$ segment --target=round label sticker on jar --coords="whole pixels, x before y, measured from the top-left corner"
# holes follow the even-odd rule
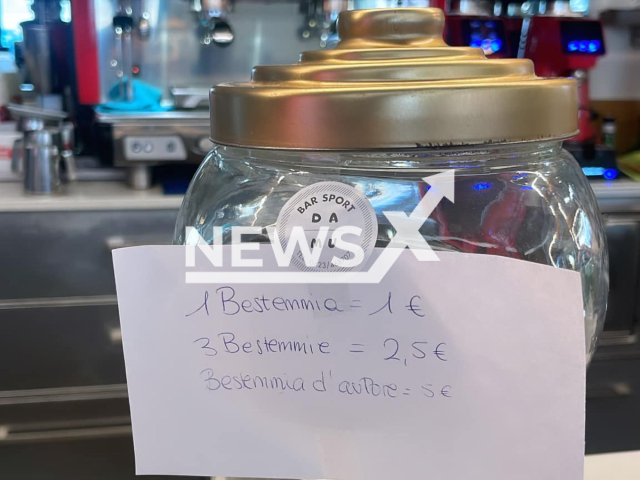
[[[302,189],[286,202],[278,216],[276,226],[277,234],[283,251],[289,250],[290,241],[295,245],[290,263],[304,272],[338,272],[357,271],[364,267],[366,261],[373,251],[377,239],[378,227],[374,208],[364,194],[352,186],[344,183],[328,181],[316,183]]]

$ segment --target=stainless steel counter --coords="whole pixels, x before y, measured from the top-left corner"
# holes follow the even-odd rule
[[[613,213],[640,212],[640,183],[634,182],[630,180],[613,180],[611,181],[601,180],[591,182],[591,185],[596,195],[598,202],[603,213]]]
[[[53,197],[35,197],[24,193],[19,183],[0,183],[0,249],[4,276],[0,274],[0,326],[11,335],[0,335],[0,363],[11,367],[0,372],[0,464],[14,468],[16,478],[28,478],[43,471],[35,464],[51,465],[58,456],[66,461],[48,468],[49,478],[66,478],[81,474],[86,478],[134,478],[126,382],[111,258],[111,249],[127,245],[169,243],[182,196],[164,196],[159,187],[146,191],[134,191],[117,182],[79,182],[67,186],[64,194]],[[589,400],[587,404],[587,452],[593,453],[640,447],[636,428],[640,423],[640,359],[637,341],[627,335],[622,344],[613,342],[600,348],[589,372]],[[592,183],[608,225],[637,227],[640,216],[640,184],[622,181]]]
[[[0,245],[2,272],[0,281],[0,363],[8,367],[0,370],[0,476],[21,479],[45,477],[51,479],[82,478],[135,478],[125,371],[111,257],[111,249],[128,245],[170,243],[181,196],[165,196],[159,188],[141,192],[131,190],[117,182],[79,182],[67,186],[64,194],[53,197],[36,197],[24,194],[19,183],[0,183]]]

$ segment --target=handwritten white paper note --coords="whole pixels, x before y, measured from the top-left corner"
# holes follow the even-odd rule
[[[372,480],[396,478],[483,479],[499,480],[582,479],[584,436],[585,359],[580,276],[576,273],[494,256],[439,252],[440,262],[420,263],[406,250],[379,285],[197,285],[185,283],[185,250],[179,246],[150,246],[115,250],[114,260],[133,427],[137,473],[311,479]]]

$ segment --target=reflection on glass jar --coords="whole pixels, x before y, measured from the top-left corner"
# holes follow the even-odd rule
[[[561,149],[560,141],[479,148],[415,150],[411,152],[293,152],[258,150],[220,146],[210,153],[198,171],[184,201],[176,227],[174,242],[180,244],[195,242],[185,237],[185,226],[195,226],[202,237],[211,242],[212,226],[222,226],[229,236],[232,226],[275,226],[277,216],[286,202],[303,187],[322,181],[337,181],[353,185],[370,200],[376,212],[379,225],[377,247],[384,247],[395,232],[382,211],[412,211],[429,188],[422,178],[447,169],[456,169],[455,202],[442,201],[420,231],[434,250],[505,256],[580,272],[583,284],[587,351],[592,354],[604,319],[608,281],[608,270],[605,241],[595,197],[576,161]],[[537,293],[532,291],[532,301],[542,301]],[[269,242],[265,231],[262,241]]]

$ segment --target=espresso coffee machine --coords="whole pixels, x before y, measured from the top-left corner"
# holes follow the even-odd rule
[[[330,48],[335,38],[335,22],[341,10],[386,7],[443,6],[444,0],[280,0],[269,2],[257,2],[249,0],[89,0],[71,3],[75,44],[75,58],[78,65],[77,80],[78,97],[81,104],[94,106],[101,154],[110,165],[130,167],[132,183],[141,189],[149,185],[151,167],[173,164],[198,164],[211,147],[209,140],[208,91],[213,85],[224,82],[248,80],[254,64],[293,64],[301,51]]]
[[[582,142],[595,141],[596,133],[591,124],[591,114],[588,83],[588,71],[595,67],[597,59],[605,53],[605,45],[600,21],[583,18],[536,16],[531,19],[525,46],[525,57],[534,61],[536,74],[544,77],[567,76],[576,78],[579,83],[579,97],[580,101],[579,122],[579,133],[573,140]]]
[[[95,111],[95,130],[103,163],[129,168],[131,186],[138,188],[148,188],[151,183],[151,167],[169,164],[199,164],[212,145],[209,141],[208,89],[215,84],[240,78],[256,63],[293,62],[302,45],[317,49],[317,39],[303,38],[298,32],[305,17],[295,3],[247,3],[224,0],[91,0],[86,2],[72,2],[72,10],[76,63],[82,66],[77,73],[78,97],[81,104],[93,106]]]
[[[565,147],[577,158],[587,176],[599,178],[612,179],[617,178],[619,174],[616,166],[615,153],[612,148],[602,145],[593,124],[593,114],[590,103],[589,88],[589,71],[595,67],[598,58],[606,53],[601,21],[582,17],[540,15],[530,18],[522,42],[525,57],[534,60],[536,75],[548,77],[560,76],[573,77],[579,82],[579,133],[565,143]]]
[[[600,144],[597,133],[593,125],[593,113],[590,106],[588,72],[595,67],[598,57],[605,55],[605,44],[600,21],[584,17],[585,5],[578,5],[581,9],[576,9],[571,2],[562,0],[522,2],[523,1],[503,2],[451,0],[447,14],[447,36],[449,45],[481,47],[485,54],[494,58],[529,58],[534,62],[536,75],[546,77],[573,77],[579,82],[579,131],[577,135],[565,143],[565,147],[578,159],[588,176],[610,179],[616,178],[619,174],[612,149]]]
[[[285,1],[261,2],[222,0],[92,0],[85,2],[72,2],[76,62],[82,66],[78,71],[78,97],[82,104],[95,106],[95,117],[102,156],[112,165],[130,167],[131,183],[139,189],[150,186],[150,167],[168,164],[199,164],[211,147],[209,136],[208,90],[217,83],[246,79],[254,64],[294,63],[300,51],[325,47],[330,34],[332,20],[341,9],[350,7],[346,2],[313,3]]]

